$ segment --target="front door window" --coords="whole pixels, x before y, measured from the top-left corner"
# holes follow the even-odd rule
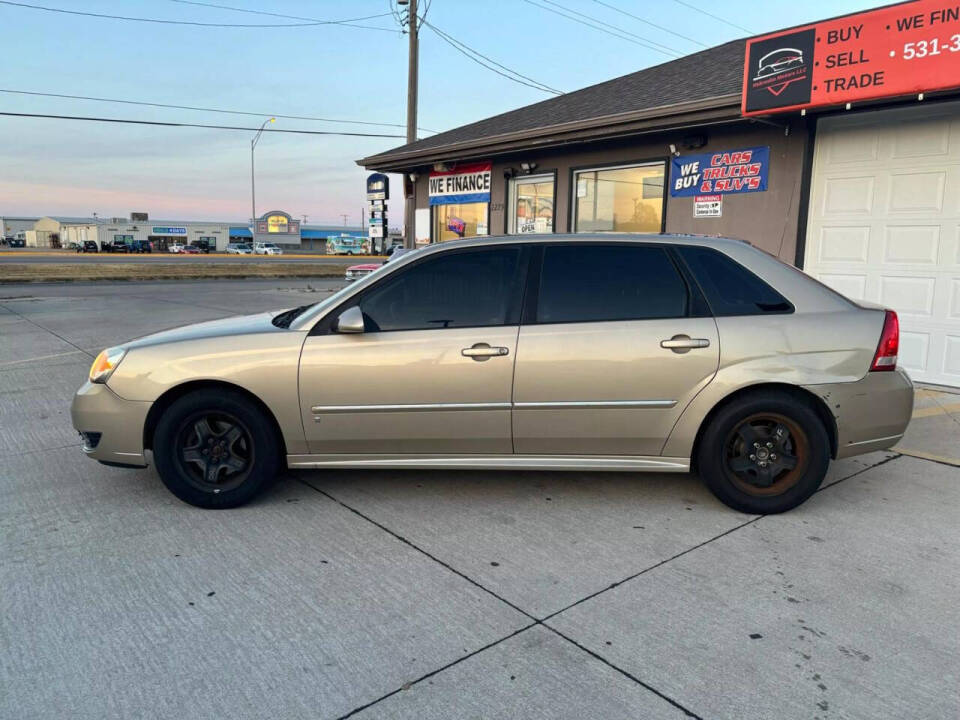
[[[555,182],[553,174],[514,178],[510,183],[510,202],[508,224],[508,234],[546,233],[553,233],[554,221],[554,196]]]

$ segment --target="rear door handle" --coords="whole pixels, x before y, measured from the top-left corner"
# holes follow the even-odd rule
[[[676,353],[681,354],[688,352],[691,349],[704,348],[709,347],[710,343],[709,339],[705,338],[691,338],[687,335],[683,334],[678,334],[667,340],[662,340],[660,344],[662,348],[669,349]]]
[[[501,346],[491,346],[487,343],[477,343],[470,347],[462,349],[461,353],[464,357],[468,357],[478,361],[485,361],[492,357],[505,356],[509,354],[509,348]]]

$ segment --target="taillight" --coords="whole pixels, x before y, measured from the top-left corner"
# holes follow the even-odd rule
[[[899,344],[899,324],[896,312],[886,309],[883,328],[878,346],[871,366],[869,371],[892,371],[896,369]]]

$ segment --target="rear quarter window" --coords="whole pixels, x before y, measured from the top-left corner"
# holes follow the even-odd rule
[[[794,312],[794,307],[786,298],[755,274],[725,254],[710,248],[691,246],[678,246],[677,250],[700,286],[715,316],[731,316]]]

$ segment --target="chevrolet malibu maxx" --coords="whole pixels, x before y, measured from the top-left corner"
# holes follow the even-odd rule
[[[799,505],[819,488],[831,460],[891,447],[902,437],[911,415],[914,387],[897,362],[899,330],[895,312],[845,298],[800,271],[741,241],[693,236],[602,235],[477,238],[437,245],[410,254],[313,305],[203,323],[157,333],[102,351],[72,403],[72,418],[87,455],[106,464],[139,467],[153,463],[162,481],[180,500],[209,509],[239,506],[263,491],[282,469],[409,468],[696,472],[721,501],[742,512],[776,514]]]

